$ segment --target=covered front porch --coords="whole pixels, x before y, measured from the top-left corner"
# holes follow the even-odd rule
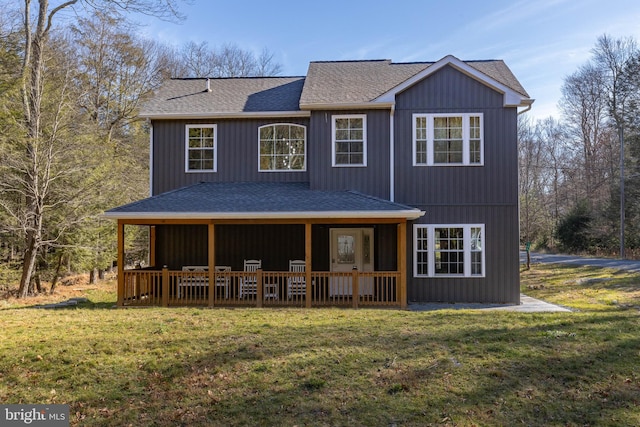
[[[255,307],[280,306],[307,307],[332,306],[354,307],[369,306],[406,307],[407,221],[422,216],[424,212],[399,204],[348,191],[316,191],[301,183],[202,183],[111,210],[105,215],[118,220],[118,306],[251,306]],[[126,268],[125,229],[130,226],[149,227],[149,266],[144,268]]]
[[[380,219],[374,222],[342,220],[328,223],[324,218],[299,223],[276,221],[269,221],[256,224],[254,220],[235,222],[215,220],[118,220],[118,306],[282,306],[305,307],[334,306],[354,307],[369,306],[406,307],[406,278],[404,269],[397,267],[406,265],[406,219]],[[150,244],[149,267],[125,269],[125,230],[127,226],[149,226]],[[259,262],[259,268],[249,272],[245,265],[253,261]]]

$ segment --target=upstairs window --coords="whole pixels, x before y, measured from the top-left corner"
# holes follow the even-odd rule
[[[306,170],[306,129],[304,126],[292,124],[275,124],[259,127],[259,171],[302,171]]]
[[[207,125],[186,125],[186,137],[185,170],[188,172],[216,172],[217,156],[216,125],[205,124]]]
[[[484,277],[485,273],[484,240],[484,225],[426,225],[416,224],[414,228],[414,277]]]
[[[479,113],[457,115],[447,114],[413,114],[413,162],[414,166],[482,165],[484,161],[483,154],[483,116]]]
[[[334,167],[347,166],[366,166],[366,115],[337,115],[332,117],[332,154]]]

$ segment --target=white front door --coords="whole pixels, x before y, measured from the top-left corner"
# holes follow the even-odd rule
[[[330,230],[330,242],[331,272],[351,273],[352,270],[356,269],[361,272],[366,271],[373,271],[373,228],[334,228]],[[352,279],[351,275],[343,275],[345,276],[332,277],[330,285],[330,295],[352,295]],[[372,294],[372,283],[369,279],[359,282],[360,295]]]

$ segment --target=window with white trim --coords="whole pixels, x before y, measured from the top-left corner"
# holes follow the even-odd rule
[[[366,154],[367,149],[366,124],[366,115],[357,114],[359,115],[338,115],[332,116],[332,166],[366,166],[367,161]]]
[[[464,165],[482,165],[484,161],[483,152],[483,115],[479,113],[451,114],[413,114],[413,166]]]
[[[217,126],[213,124],[199,124],[197,125],[186,125],[185,148],[185,168],[186,172],[215,172],[217,168]]]
[[[414,277],[484,277],[485,273],[484,238],[484,225],[480,224],[429,225],[415,224],[414,229]]]
[[[306,147],[306,127],[301,125],[291,124],[271,124],[259,127],[259,171],[302,171],[306,170],[306,159],[305,155]]]

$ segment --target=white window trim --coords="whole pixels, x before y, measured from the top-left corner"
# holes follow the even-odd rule
[[[485,224],[414,224],[413,241],[413,277],[418,278],[484,278],[486,275],[486,267]],[[464,254],[464,274],[435,274],[435,228],[463,228]],[[481,228],[481,252],[482,274],[471,275],[472,266],[471,249],[471,228]],[[418,274],[418,249],[417,245],[418,239],[418,229],[427,228],[428,262],[428,274]]]
[[[367,167],[367,118],[366,114],[351,114],[349,115],[331,115],[332,124],[331,129],[332,134],[331,136],[332,144],[331,148],[332,152],[332,167]],[[363,163],[359,164],[336,164],[336,119],[349,119],[351,118],[359,118],[363,120]]]
[[[217,172],[218,139],[217,134],[217,124],[189,124],[185,126],[185,173],[204,173]],[[213,128],[213,134],[214,144],[213,149],[214,153],[213,164],[213,169],[189,169],[189,130],[193,128]]]
[[[459,114],[453,113],[435,113],[431,114],[417,113],[412,114],[412,156],[413,166],[434,166],[438,167],[465,166],[484,166],[484,128],[483,113],[463,113]],[[434,163],[434,128],[433,119],[437,117],[462,117],[463,127],[463,159],[462,163]],[[469,121],[470,117],[479,117],[480,127],[480,163],[470,163],[470,126]],[[416,118],[426,118],[427,131],[427,163],[417,163],[417,133]]]
[[[258,127],[258,168],[258,172],[262,172],[269,173],[273,172],[277,173],[286,172],[284,173],[293,172],[305,172],[307,169],[307,126],[295,123],[270,123]],[[261,141],[260,136],[260,130],[265,127],[278,126],[278,125],[291,126],[302,127],[304,130],[304,160],[302,169],[261,169],[260,166],[260,155],[261,157],[260,146]]]

